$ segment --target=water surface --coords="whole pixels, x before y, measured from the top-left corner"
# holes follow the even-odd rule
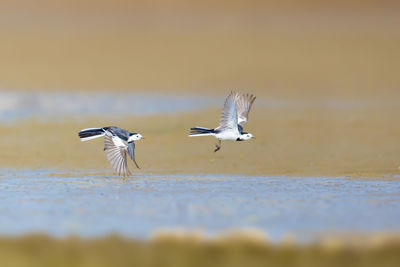
[[[210,236],[227,230],[239,228],[255,228],[265,231],[273,240],[277,240],[290,233],[300,240],[312,240],[322,234],[337,232],[362,232],[391,231],[400,232],[400,182],[396,179],[381,179],[371,180],[339,178],[309,177],[248,177],[223,175],[191,176],[142,176],[126,179],[95,174],[54,172],[45,170],[35,171],[18,171],[2,170],[0,177],[0,235],[16,235],[33,232],[42,232],[57,236],[76,234],[86,237],[100,236],[112,233],[139,238],[148,238],[156,229],[175,228],[202,230]]]
[[[216,103],[223,103],[221,99],[206,96],[180,95],[156,93],[111,93],[99,92],[89,93],[49,92],[22,92],[0,91],[0,121],[8,122],[23,119],[56,120],[67,118],[83,119],[90,116],[105,116],[113,118],[127,116],[139,116],[183,112],[216,106]]]

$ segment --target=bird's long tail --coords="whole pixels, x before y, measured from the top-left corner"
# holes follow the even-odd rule
[[[87,129],[84,129],[79,132],[79,136],[81,141],[86,141],[101,137],[105,135],[105,132],[103,128],[91,128]]]
[[[188,136],[192,137],[201,136],[214,135],[215,133],[214,129],[205,128],[201,127],[195,127],[190,129],[190,135]]]

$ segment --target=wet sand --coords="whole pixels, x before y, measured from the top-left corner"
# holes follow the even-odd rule
[[[142,133],[147,138],[138,142],[136,146],[137,160],[141,167],[140,171],[131,166],[135,174],[207,174],[266,175],[375,177],[379,179],[386,175],[400,173],[400,124],[396,123],[400,115],[400,107],[389,103],[381,103],[377,106],[358,106],[354,103],[347,107],[307,106],[279,108],[258,106],[256,102],[246,129],[255,135],[256,139],[245,142],[223,142],[222,150],[217,153],[212,152],[217,139],[211,137],[195,138],[187,137],[189,128],[195,126],[214,127],[218,125],[220,110],[216,109],[165,115],[117,118],[82,118],[81,120],[61,118],[57,121],[20,120],[13,123],[7,123],[0,126],[1,140],[0,167],[9,168],[79,170],[85,169],[92,172],[112,171],[103,152],[103,139],[81,143],[76,133],[83,128],[114,125]]]
[[[196,125],[213,127],[218,124],[220,108],[208,108],[154,115],[122,116],[130,109],[114,110],[107,116],[94,117],[86,109],[79,118],[61,108],[48,115],[46,108],[32,119],[23,114],[3,121],[1,125],[0,177],[3,195],[3,226],[0,230],[14,235],[38,231],[53,235],[67,235],[74,232],[82,236],[101,236],[115,231],[124,236],[143,237],[171,225],[187,229],[200,227],[207,233],[219,232],[230,228],[252,226],[267,233],[274,240],[292,232],[297,239],[312,239],[320,233],[332,234],[336,232],[342,234],[357,229],[368,235],[381,231],[396,233],[399,228],[391,213],[397,214],[400,149],[398,139],[400,128],[395,122],[400,114],[396,100],[387,101],[328,99],[301,101],[279,100],[260,96],[254,106],[246,129],[257,137],[248,142],[224,142],[221,152],[213,153],[215,139],[211,137],[191,138],[187,136],[189,128]],[[114,176],[104,153],[102,139],[82,143],[76,135],[82,128],[115,125],[142,133],[146,138],[137,143],[136,150],[140,171],[130,164],[134,176],[125,179]],[[207,206],[207,198],[219,203],[213,210]],[[158,216],[172,207],[167,216]],[[95,227],[89,227],[97,221],[103,221]],[[152,108],[157,112],[157,101]],[[33,115],[38,106],[33,104]],[[11,223],[16,217],[20,223]],[[50,226],[45,222],[56,222]],[[138,223],[130,226],[129,221]],[[31,219],[23,224],[26,217]]]

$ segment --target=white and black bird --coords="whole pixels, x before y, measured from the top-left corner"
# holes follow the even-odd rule
[[[134,142],[143,138],[142,134],[136,133],[132,133],[128,131],[114,126],[109,127],[84,129],[79,132],[79,136],[81,141],[86,141],[105,136],[104,145],[104,150],[109,161],[117,174],[123,176],[127,176],[132,175],[128,168],[127,157],[127,153],[135,164],[137,168],[141,169],[136,162],[135,157],[135,146]]]
[[[254,95],[231,92],[227,98],[225,102],[220,121],[220,126],[214,129],[199,127],[191,128],[189,137],[206,136],[214,136],[218,139],[218,143],[215,148],[214,152],[217,152],[221,147],[221,141],[224,140],[243,141],[248,140],[254,138],[252,134],[243,131],[244,126],[248,120],[248,116],[251,108],[256,98]]]

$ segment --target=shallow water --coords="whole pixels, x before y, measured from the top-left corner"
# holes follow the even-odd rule
[[[217,234],[233,228],[255,228],[263,230],[274,240],[278,240],[287,234],[291,234],[300,240],[312,240],[322,234],[353,231],[361,232],[390,231],[400,231],[400,182],[395,179],[358,180],[345,178],[261,177],[221,176],[214,175],[202,176],[142,176],[126,179],[105,176],[100,174],[68,173],[49,171],[19,171],[1,170],[0,175],[0,235],[16,235],[33,232],[42,232],[57,236],[76,234],[86,237],[100,236],[114,232],[128,237],[147,238],[157,229],[178,228],[203,230],[208,235]]]
[[[129,116],[133,115],[138,116],[190,111],[210,107],[214,107],[221,103],[221,99],[211,97],[154,93],[106,93],[102,92],[96,93],[41,92],[22,92],[0,91],[0,121],[7,122],[23,119],[27,119],[34,118],[42,120],[57,120],[61,118],[84,118],[90,116],[106,116],[110,117],[121,116]]]
[[[104,92],[29,92],[0,90],[0,122],[14,122],[20,120],[35,118],[39,120],[82,119],[92,116],[105,116],[111,118],[118,118],[126,116],[141,116],[185,112],[209,108],[221,108],[224,100],[223,96],[187,94],[145,93],[131,92],[133,93],[121,92],[108,93]],[[398,109],[398,105],[397,101],[387,101],[383,103],[363,100],[352,101],[340,99],[330,99],[322,101],[309,101],[299,100],[293,101],[288,99],[264,98],[258,95],[257,102],[257,106],[272,109],[324,108],[325,109],[343,110],[366,109],[380,109],[385,108]]]

